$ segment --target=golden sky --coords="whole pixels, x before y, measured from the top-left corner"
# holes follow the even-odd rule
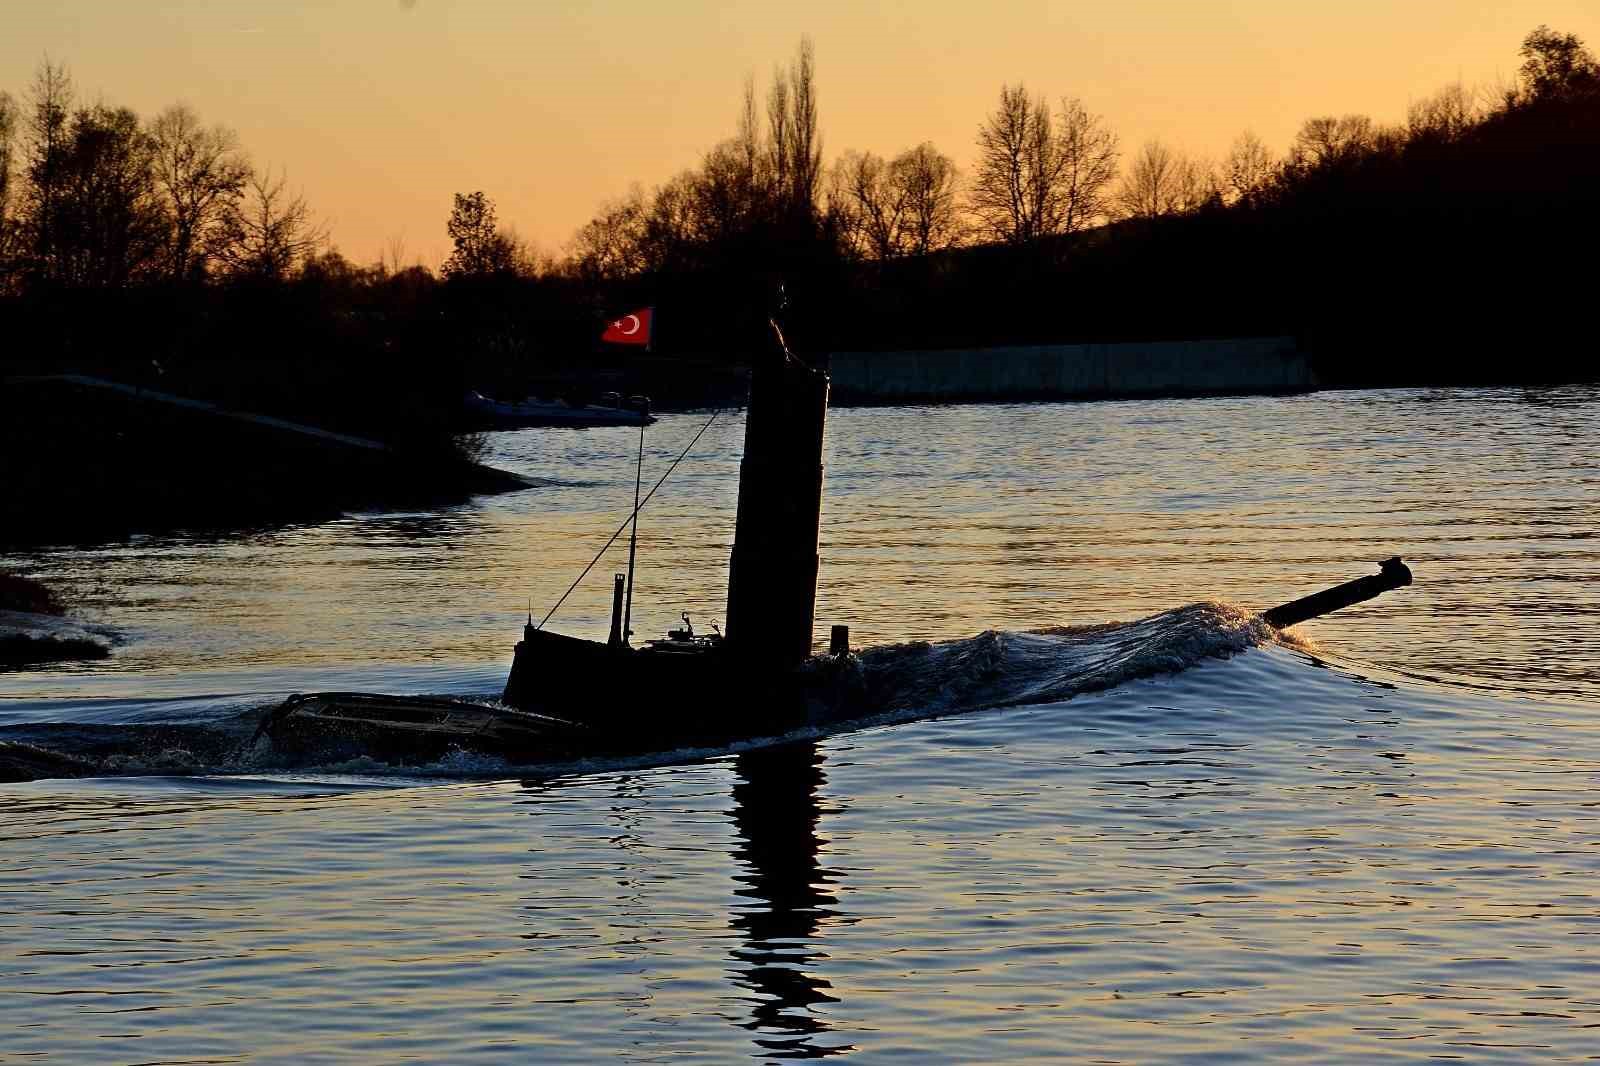
[[[20,97],[42,56],[67,64],[83,97],[131,107],[147,116],[179,100],[237,131],[256,163],[285,169],[352,260],[375,260],[391,239],[403,239],[407,255],[437,265],[448,249],[444,226],[454,192],[481,189],[497,202],[501,219],[547,252],[557,252],[602,201],[666,179],[731,132],[744,78],[753,73],[763,89],[775,64],[789,60],[802,33],[815,40],[824,161],[849,148],[891,155],[926,139],[966,166],[977,128],[1004,83],[1021,81],[1051,97],[1078,95],[1120,135],[1125,157],[1150,137],[1214,159],[1247,127],[1280,152],[1304,117],[1356,110],[1390,122],[1402,117],[1407,103],[1457,79],[1472,84],[1514,76],[1520,39],[1541,22],[1600,47],[1600,0],[1351,0],[1313,4],[1289,0],[1088,0],[751,3],[675,0],[575,3],[499,0],[0,0],[0,87]]]

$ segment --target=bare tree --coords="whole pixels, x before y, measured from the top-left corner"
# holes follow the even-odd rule
[[[1449,142],[1456,140],[1474,126],[1481,117],[1481,111],[1474,94],[1458,82],[1442,88],[1434,95],[1409,105],[1407,116],[1407,135],[1412,140],[1424,139]]]
[[[603,205],[600,212],[580,229],[574,238],[570,261],[576,274],[585,280],[594,281],[616,280],[637,273],[647,265],[644,251],[647,208],[642,191],[636,187],[625,198]]]
[[[889,182],[888,166],[882,158],[870,152],[864,153],[848,151],[837,161],[832,171],[829,201],[841,223],[846,244],[860,256],[871,259],[887,259],[897,254],[901,226],[905,205],[902,193]]]
[[[762,183],[764,170],[768,163],[763,156],[760,120],[757,108],[755,83],[753,77],[747,77],[744,87],[741,107],[736,130],[735,140],[747,180],[752,188]]]
[[[697,178],[693,172],[685,171],[664,183],[656,190],[643,223],[641,239],[641,256],[648,270],[669,270],[683,267],[698,236],[695,205]]]
[[[774,194],[783,197],[789,188],[794,136],[790,86],[787,74],[779,67],[774,72],[773,82],[768,92],[767,111],[767,170]]]
[[[261,281],[284,280],[324,246],[327,238],[326,227],[317,223],[302,195],[291,195],[286,189],[286,175],[280,173],[275,179],[270,170],[250,175],[243,198],[229,212],[227,224],[228,240],[221,245],[218,257],[235,277]]]
[[[1101,118],[1088,112],[1079,99],[1063,98],[1057,129],[1058,151],[1061,163],[1060,192],[1062,203],[1059,232],[1066,234],[1078,232],[1093,225],[1110,214],[1112,210],[1110,191],[1116,177],[1119,149],[1117,136],[1104,127]]]
[[[551,257],[542,252],[534,241],[522,236],[515,226],[508,225],[497,230],[497,235],[508,250],[510,271],[519,278],[534,279],[553,272],[555,268]]]
[[[10,241],[25,270],[38,278],[69,285],[123,285],[146,273],[161,235],[161,220],[152,191],[150,142],[132,111],[101,105],[73,110],[73,84],[65,68],[46,61],[37,68],[28,96],[28,110],[22,132],[23,164],[13,220],[16,230]]]
[[[1323,116],[1307,120],[1297,134],[1291,148],[1291,163],[1301,169],[1316,169],[1343,164],[1358,159],[1372,151],[1378,140],[1378,131],[1368,115],[1349,114],[1341,117]]]
[[[168,108],[150,124],[156,185],[163,199],[171,229],[165,272],[173,281],[201,277],[227,242],[229,220],[251,176],[251,169],[238,146],[236,134],[221,126],[205,128],[191,109],[181,104]]]
[[[1228,200],[1234,203],[1253,203],[1266,188],[1276,171],[1277,165],[1265,144],[1251,131],[1246,131],[1235,140],[1223,165],[1221,180],[1225,183]]]
[[[1050,107],[1043,97],[1030,100],[1024,85],[1002,87],[999,104],[980,128],[977,141],[979,152],[973,184],[969,194],[972,211],[995,239],[1023,244],[1055,231],[1057,215],[1056,192],[1061,166],[1052,132]]]
[[[864,258],[879,259],[926,254],[952,246],[961,236],[956,190],[957,174],[953,161],[926,142],[887,162],[872,153],[846,152],[832,169],[828,202],[849,247]]]
[[[723,142],[707,153],[691,185],[692,231],[697,240],[718,241],[744,231],[756,219],[762,217],[768,204],[765,188],[753,180],[754,176],[746,166],[742,147],[736,139]]]
[[[787,69],[779,69],[766,97],[766,128],[763,134],[754,80],[746,79],[734,136],[706,152],[699,167],[668,180],[647,199],[636,194],[625,212],[610,204],[575,236],[566,264],[579,276],[683,267],[709,248],[736,246],[776,225],[785,227],[787,237],[796,235],[794,224],[816,226],[821,170],[814,55],[810,39],[802,39],[796,58]]]
[[[898,198],[903,205],[899,245],[903,255],[926,255],[955,245],[962,238],[956,191],[959,176],[954,162],[929,143],[925,142],[899,155],[889,166],[891,186],[898,190]]]
[[[814,49],[811,38],[803,37],[798,48],[797,56],[790,69],[789,80],[793,98],[791,106],[792,134],[788,180],[790,208],[798,212],[811,213],[815,207],[821,171],[822,144],[819,131]]]
[[[1216,193],[1216,184],[1209,166],[1202,162],[1189,159],[1158,141],[1148,141],[1133,161],[1118,193],[1118,202],[1126,217],[1150,219],[1197,210]]]
[[[48,252],[39,259],[43,277],[73,286],[118,287],[144,277],[153,271],[164,236],[164,222],[154,188],[151,163],[152,145],[132,110],[100,104],[74,112],[67,137],[53,166]]]
[[[13,162],[18,120],[18,110],[14,100],[8,93],[0,90],[0,290],[4,289],[10,274],[9,268],[12,255],[12,241],[14,229],[12,210],[13,186]]]
[[[1002,87],[999,105],[978,130],[979,154],[969,200],[973,213],[993,238],[1022,244],[1046,236],[1079,232],[1106,215],[1111,205],[1106,194],[1115,175],[1118,151],[1117,138],[1075,98],[1063,98],[1059,123],[1053,118],[1050,106],[1042,97],[1030,99],[1023,85]]]
[[[772,199],[780,212],[794,216],[806,216],[814,213],[821,179],[821,141],[819,132],[814,47],[809,37],[803,37],[789,69],[775,69],[773,83],[768,92],[767,109],[768,130],[766,176],[770,179]]]
[[[396,277],[409,265],[405,262],[407,250],[404,232],[387,237],[379,259],[378,269],[381,277]]]
[[[26,252],[36,273],[48,274],[54,254],[59,194],[63,182],[69,136],[69,123],[74,94],[71,78],[64,66],[53,64],[47,59],[37,69],[29,91],[21,221],[25,232]]]

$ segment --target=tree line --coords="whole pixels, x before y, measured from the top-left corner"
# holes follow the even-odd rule
[[[313,218],[303,197],[288,191],[285,176],[252,166],[230,129],[204,125],[192,109],[179,103],[146,122],[128,108],[79,102],[66,67],[46,61],[21,102],[0,91],[0,285],[9,292],[42,287],[111,288],[151,282],[182,282],[221,277],[285,281],[323,245],[327,233]]]
[[[759,305],[759,287],[785,277],[807,340],[818,348],[944,347],[1276,333],[1297,335],[1333,382],[1450,381],[1596,376],[1595,363],[1573,353],[1587,273],[1572,264],[1591,253],[1600,219],[1600,66],[1579,37],[1540,26],[1521,40],[1515,79],[1475,89],[1456,83],[1412,103],[1398,124],[1359,114],[1314,115],[1279,153],[1247,130],[1214,162],[1151,140],[1125,156],[1116,133],[1078,97],[1051,98],[1008,84],[977,127],[969,175],[936,146],[922,142],[890,158],[846,150],[810,184],[810,202],[775,193],[778,154],[792,122],[784,107],[794,77],[813,78],[808,44],[789,68],[776,71],[763,116],[748,82],[735,136],[708,151],[699,167],[605,206],[579,233],[561,270],[610,302],[649,298],[672,307],[691,322],[680,342],[693,351],[714,347],[728,296]]]
[[[501,221],[486,191],[457,193],[445,224],[452,250],[438,273],[406,261],[398,240],[372,265],[350,264],[283,173],[254,166],[232,133],[179,104],[146,121],[125,108],[78,102],[66,69],[46,61],[20,100],[0,92],[0,289],[35,350],[86,360],[105,346],[80,310],[113,308],[117,335],[191,367],[229,361],[262,363],[249,388],[298,403],[283,352],[302,351],[297,371],[361,384],[406,373],[444,394],[471,380],[543,373],[590,358],[597,325],[621,304],[657,303],[661,351],[739,358],[749,331],[731,320],[763,318],[781,281],[802,343],[818,348],[936,346],[1275,332],[1296,333],[1355,378],[1399,375],[1391,358],[1356,346],[1362,331],[1383,333],[1392,347],[1419,341],[1426,331],[1474,341],[1565,329],[1551,303],[1575,283],[1558,265],[1594,233],[1600,159],[1600,68],[1582,40],[1541,26],[1522,40],[1516,79],[1484,90],[1451,85],[1412,105],[1395,126],[1354,114],[1309,118],[1280,155],[1247,131],[1214,163],[1151,140],[1125,157],[1116,133],[1077,96],[1049,97],[1007,84],[976,128],[970,174],[926,141],[889,156],[849,149],[825,164],[815,52],[807,39],[762,90],[747,78],[729,137],[706,151],[697,167],[603,205],[560,256],[540,256]],[[1437,355],[1408,359],[1415,377],[1450,375]],[[1486,286],[1488,298],[1462,305],[1473,285]]]
[[[790,212],[809,215],[812,226],[836,241],[839,255],[861,261],[914,257],[977,244],[1027,245],[1130,220],[1150,220],[1233,206],[1257,207],[1288,195],[1324,170],[1350,166],[1365,157],[1402,152],[1413,143],[1459,140],[1493,118],[1545,101],[1582,95],[1594,84],[1595,58],[1578,38],[1540,26],[1522,41],[1519,79],[1511,84],[1469,90],[1458,82],[1410,106],[1404,123],[1388,127],[1359,114],[1306,119],[1283,155],[1276,155],[1250,130],[1239,135],[1220,162],[1191,157],[1155,139],[1144,143],[1123,166],[1119,137],[1077,97],[1062,97],[1057,105],[1021,84],[1002,86],[996,106],[978,126],[971,178],[961,174],[951,157],[925,141],[888,160],[872,152],[846,151],[786,203]],[[784,111],[791,79],[803,77],[807,100],[814,100],[812,48],[806,42],[790,72],[778,72],[768,98],[766,132],[762,137],[752,83],[747,83],[736,135],[707,152],[700,167],[675,176],[648,195],[637,187],[624,199],[606,204],[574,240],[566,268],[585,277],[619,279],[635,273],[678,269],[694,258],[690,249],[723,243],[764,217],[792,118]],[[804,126],[808,146],[821,144],[815,130]]]

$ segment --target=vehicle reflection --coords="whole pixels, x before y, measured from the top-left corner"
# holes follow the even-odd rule
[[[750,1018],[742,1023],[766,1058],[817,1058],[853,1051],[853,1046],[830,1037],[825,1005],[838,1002],[830,983],[817,972],[829,958],[817,942],[820,930],[837,919],[837,875],[820,864],[820,851],[825,842],[817,830],[822,808],[818,794],[825,783],[824,758],[813,741],[743,753],[737,757],[732,816],[739,842],[733,854],[740,864],[736,893],[744,902],[737,906],[729,923],[743,938],[732,954],[736,965],[730,972],[736,984],[758,997]]]

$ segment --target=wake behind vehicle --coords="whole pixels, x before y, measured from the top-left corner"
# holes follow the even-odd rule
[[[551,761],[589,753],[652,752],[780,735],[802,726],[853,720],[874,712],[848,647],[848,627],[835,625],[828,655],[812,655],[829,374],[790,354],[775,324],[772,343],[752,368],[724,628],[698,636],[685,615],[685,627],[637,648],[631,641],[634,552],[631,544],[628,573],[615,578],[610,637],[603,642],[556,633],[544,628],[561,601],[537,624],[529,616],[499,703],[339,693],[298,696],[266,715],[260,728],[281,752],[301,757],[324,751],[345,755],[357,750],[393,762],[426,762],[452,750],[500,756],[517,763]],[[1283,628],[1411,583],[1411,573],[1397,557],[1384,563],[1381,572],[1266,611],[1265,622]],[[636,481],[635,509],[584,571],[584,575],[638,516],[642,505]]]

